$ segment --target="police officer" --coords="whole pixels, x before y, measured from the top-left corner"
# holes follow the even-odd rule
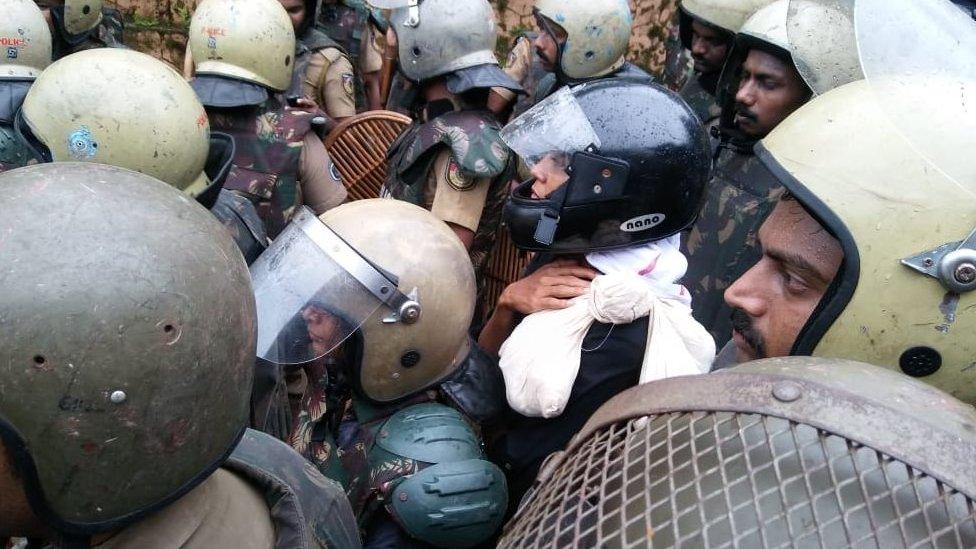
[[[571,299],[589,292],[590,281],[598,274],[620,269],[636,276],[651,271],[659,256],[647,247],[657,241],[677,254],[677,233],[691,224],[709,171],[708,138],[693,112],[674,94],[658,86],[608,79],[560,90],[509,124],[504,133],[506,141],[532,169],[533,178],[519,185],[511,194],[504,217],[516,247],[538,253],[523,278],[506,287],[478,339],[484,350],[495,355],[525,316],[542,310],[567,308]],[[529,417],[511,412],[492,449],[492,458],[505,464],[514,503],[527,490],[546,455],[563,447],[602,402],[638,382],[648,334],[648,316],[621,323],[593,322],[582,341],[578,372],[566,407],[555,418]],[[660,283],[672,290],[673,278]]]
[[[716,124],[721,113],[721,108],[716,98],[719,77],[732,48],[735,36],[749,17],[772,0],[683,0],[679,6],[679,37],[684,48],[690,52],[694,62],[694,75],[686,81],[680,92],[681,97],[693,108],[707,128]]]
[[[756,232],[782,192],[782,186],[763,169],[753,152],[753,145],[813,95],[862,77],[855,54],[850,16],[832,9],[839,3],[822,2],[791,21],[795,28],[787,32],[789,0],[778,0],[758,11],[743,25],[722,76],[719,93],[722,104],[722,120],[717,128],[720,139],[714,158],[714,168],[698,218],[685,243],[689,264],[686,282],[693,297],[695,318],[711,332],[719,348],[728,341],[731,325],[730,310],[721,298],[725,288],[757,260],[760,254],[756,241]],[[817,67],[819,72],[813,73],[805,67]],[[823,29],[835,28],[831,35]]]
[[[276,400],[256,422],[262,429],[274,424],[292,408],[296,411],[282,436],[331,478],[342,478],[357,516],[366,533],[366,545],[399,546],[421,543],[444,547],[469,547],[487,540],[502,522],[507,502],[504,474],[486,459],[478,436],[471,426],[488,421],[500,407],[490,399],[501,395],[496,367],[469,338],[467,330],[474,312],[475,279],[466,251],[448,227],[424,209],[400,201],[377,199],[348,203],[317,217],[305,207],[251,269],[257,303],[259,369],[268,363],[283,366],[292,404],[278,396],[259,396],[258,401]]]
[[[579,84],[594,79],[611,77],[650,83],[654,79],[644,71],[626,60],[632,25],[632,17],[627,0],[538,0],[532,10],[539,30],[532,43],[543,68],[551,74],[542,77],[534,89],[529,91],[535,101],[540,101],[563,86]],[[523,78],[518,82],[529,84],[524,78],[532,76],[529,71],[510,73]],[[514,100],[513,94],[498,90],[509,101]]]
[[[297,46],[292,84],[287,93],[290,96],[302,96],[312,99],[334,120],[339,121],[356,113],[355,88],[355,76],[353,68],[347,55],[340,45],[324,33],[313,27],[320,0],[281,0],[282,4],[291,19],[297,40]]]
[[[167,65],[146,55],[129,50],[97,49],[72,55],[52,64],[41,76],[27,94],[17,122],[18,143],[38,162],[94,162],[115,165],[149,174],[195,198],[225,224],[247,261],[253,261],[267,246],[268,238],[255,209],[247,199],[221,189],[234,156],[234,143],[228,135],[211,132],[205,111],[188,84]]]
[[[76,52],[96,48],[124,48],[123,37],[124,27],[119,10],[103,7],[103,0],[65,0],[47,8],[53,41],[53,55],[55,60]]]
[[[617,396],[596,413],[564,452],[555,453],[497,547],[505,549],[520,547],[880,547],[933,546],[962,548],[976,545],[972,508],[976,501],[976,466],[966,457],[976,452],[976,413],[973,408],[932,387],[872,365],[836,359],[794,357],[753,362],[711,375],[679,377],[638,386]]]
[[[301,547],[357,547],[359,543],[351,512],[339,485],[321,476],[285,445],[257,432],[245,430],[255,344],[255,308],[247,269],[231,241],[211,215],[175,189],[144,174],[94,163],[52,163],[13,170],[0,175],[0,230],[5,236],[0,273],[5,291],[0,358],[0,534],[36,538],[57,547]]]
[[[227,0],[206,0],[197,7],[191,20],[189,42],[197,73],[191,84],[205,107],[213,129],[233,135],[236,147],[233,165],[223,187],[249,198],[255,205],[268,233],[272,238],[280,232],[297,206],[307,203],[317,212],[322,212],[341,203],[347,197],[337,169],[333,166],[321,141],[311,129],[318,112],[298,103],[291,107],[282,92],[291,85],[296,51],[294,31],[287,13],[277,0],[249,0],[242,2]]]
[[[867,79],[837,88],[807,105],[768,135],[757,147],[762,166],[791,193],[791,199],[777,205],[758,233],[763,256],[726,291],[726,299],[733,308],[734,353],[740,361],[763,356],[816,355],[864,360],[918,377],[969,403],[976,402],[976,379],[972,372],[971,304],[976,195],[972,187],[976,166],[968,152],[975,120],[970,99],[976,88],[972,49],[976,23],[945,1],[883,3],[866,0],[858,2],[858,46]],[[918,46],[892,58],[887,54],[896,42],[907,38]],[[960,46],[959,57],[944,57],[944,51]]]
[[[30,157],[29,151],[16,139],[13,127],[16,112],[20,107],[27,92],[37,77],[51,62],[51,35],[40,9],[30,0],[13,0],[5,4],[6,15],[0,23],[0,44],[7,53],[0,61],[0,172],[28,164]]]
[[[458,3],[451,0],[426,0],[416,7],[396,0],[388,3],[378,1],[373,4],[379,8],[392,8],[388,38],[396,41],[399,71],[417,87],[421,98],[415,106],[416,120],[393,144],[388,153],[388,173],[382,194],[422,206],[449,225],[469,250],[479,282],[494,240],[513,167],[509,152],[498,136],[500,125],[485,106],[489,89],[496,86],[520,89],[498,66],[493,50],[496,39],[496,28],[491,7],[486,0]]]

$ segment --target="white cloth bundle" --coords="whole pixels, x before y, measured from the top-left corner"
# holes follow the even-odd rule
[[[588,293],[573,299],[569,308],[540,311],[526,316],[501,347],[499,363],[505,379],[508,404],[522,415],[548,418],[558,416],[565,408],[579,369],[583,340],[593,321],[624,325],[644,316],[650,316],[646,346],[639,383],[670,377],[708,372],[715,353],[715,344],[710,335],[691,315],[690,297],[683,287],[675,283],[687,270],[687,261],[678,249],[679,237],[675,235],[666,239],[617,251],[590,253],[586,260],[603,274],[594,278]]]

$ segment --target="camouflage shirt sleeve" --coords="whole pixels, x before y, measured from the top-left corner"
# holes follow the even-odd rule
[[[491,183],[491,178],[480,178],[465,174],[454,159],[449,150],[444,150],[439,153],[428,176],[425,192],[425,201],[434,215],[443,221],[463,227],[474,232],[478,229]]]

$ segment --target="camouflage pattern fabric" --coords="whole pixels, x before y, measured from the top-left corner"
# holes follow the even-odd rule
[[[0,173],[5,171],[24,166],[32,162],[33,157],[27,148],[18,140],[12,127],[8,124],[0,122]]]
[[[536,92],[540,81],[549,73],[543,67],[539,57],[531,43],[539,34],[535,32],[528,32],[518,37],[513,47],[505,68],[517,63],[527,63],[528,65],[523,78],[517,80],[527,94],[518,95],[510,117],[513,119],[532,107],[536,102]],[[516,59],[512,56],[518,55],[519,47],[528,42],[528,59]]]
[[[688,81],[693,78],[693,61],[689,51],[685,49],[680,38],[679,21],[679,9],[675,9],[672,19],[669,25],[668,35],[665,44],[665,59],[661,81],[663,85],[676,92],[684,87]]]
[[[701,82],[701,76],[696,74],[689,78],[679,93],[679,94],[692,109],[705,126],[707,128],[717,123],[721,114],[721,108],[718,104],[715,96],[704,88]]]
[[[126,48],[123,41],[124,31],[124,25],[121,14],[118,10],[107,8],[102,9],[103,16],[101,21],[97,27],[86,33],[76,36],[68,34],[63,25],[63,6],[51,8],[56,30],[53,34],[53,60],[55,61],[65,56],[81,51],[105,47],[118,48]]]
[[[315,25],[317,29],[323,32],[340,45],[348,55],[354,67],[358,67],[362,37],[365,32],[368,21],[368,13],[365,5],[347,1],[335,0],[334,2],[322,4]]]
[[[483,271],[488,262],[500,221],[503,206],[508,195],[508,184],[514,173],[515,162],[511,162],[512,154],[499,136],[500,125],[489,111],[457,111],[444,114],[427,123],[414,123],[391,145],[388,155],[389,166],[384,194],[430,209],[431,204],[426,203],[424,191],[428,173],[432,168],[438,151],[447,146],[451,151],[452,157],[464,175],[470,178],[488,178],[492,180],[470,251],[471,258],[480,290],[483,282]]]
[[[356,521],[342,488],[337,482],[323,475],[287,445],[268,435],[248,429],[224,466],[248,481],[263,493],[275,524],[276,549],[359,548],[361,544]]]
[[[699,215],[682,247],[690,265],[683,282],[692,294],[693,315],[714,337],[718,349],[731,339],[731,308],[724,302],[723,293],[728,287],[759,260],[762,253],[757,241],[758,229],[783,193],[783,188],[751,152],[746,152],[723,145],[706,190]]]
[[[254,203],[270,237],[274,238],[286,225],[294,210],[302,201],[298,178],[299,162],[304,139],[311,127],[311,121],[317,113],[307,110],[285,106],[281,97],[273,97],[264,104],[256,108],[207,109],[212,130],[229,134],[234,138],[236,149],[233,165],[223,188],[241,193]]]

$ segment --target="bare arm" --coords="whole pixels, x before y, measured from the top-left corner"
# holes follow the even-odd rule
[[[567,308],[572,299],[587,292],[591,281],[598,273],[591,267],[582,265],[575,259],[559,259],[542,267],[534,273],[511,284],[504,289],[492,314],[482,330],[478,340],[479,346],[487,353],[493,356],[497,356],[502,345],[516,327],[518,315],[525,315],[542,310]]]

